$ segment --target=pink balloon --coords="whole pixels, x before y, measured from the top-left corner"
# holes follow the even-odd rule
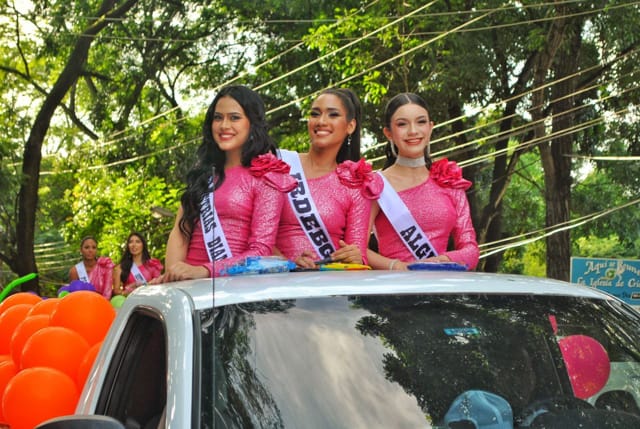
[[[583,335],[570,335],[559,340],[559,344],[575,396],[581,399],[589,398],[598,392],[604,387],[608,380],[610,372],[610,361],[606,350],[601,343],[591,337]]]

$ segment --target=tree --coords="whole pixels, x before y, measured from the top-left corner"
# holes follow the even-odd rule
[[[120,18],[135,4],[137,0],[124,0],[119,4],[110,0],[104,0],[95,13],[96,18],[84,29],[77,39],[69,55],[65,66],[58,76],[45,98],[36,115],[25,146],[23,158],[22,173],[23,178],[18,195],[17,220],[15,237],[17,253],[15,258],[6,258],[5,262],[19,275],[25,275],[37,271],[33,249],[38,198],[40,168],[42,156],[41,150],[51,120],[56,110],[69,90],[81,75],[87,60],[88,53],[95,36],[109,24],[110,20]],[[22,289],[38,291],[38,284],[36,280],[24,285]],[[25,70],[24,76],[29,76],[29,71]],[[16,69],[17,74],[21,73]]]

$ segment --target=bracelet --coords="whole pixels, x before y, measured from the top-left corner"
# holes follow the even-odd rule
[[[389,268],[389,270],[393,270],[394,265],[398,262],[400,261],[397,259],[393,259],[389,264],[388,270]]]

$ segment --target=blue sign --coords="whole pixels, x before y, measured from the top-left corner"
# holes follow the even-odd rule
[[[632,305],[640,305],[640,260],[584,258],[571,257],[571,282],[603,290],[611,294]]]

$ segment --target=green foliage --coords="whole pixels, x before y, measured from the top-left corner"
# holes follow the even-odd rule
[[[640,228],[640,213],[638,209],[639,203],[629,205],[617,211],[616,207],[621,207],[639,198],[637,191],[629,189],[627,184],[620,183],[622,173],[618,171],[615,175],[606,173],[607,170],[594,170],[581,181],[575,188],[573,194],[573,208],[576,215],[587,216],[591,214],[600,214],[589,222],[576,229],[575,237],[589,237],[589,242],[602,242],[601,254],[597,257],[627,257],[636,258],[640,253],[640,247],[638,247],[638,232]],[[573,253],[582,255],[582,251],[590,251],[579,242]],[[631,176],[627,182],[637,180],[633,175],[634,167],[632,166],[626,170]],[[608,211],[605,216],[601,215]]]
[[[109,256],[115,261],[119,261],[126,238],[133,231],[140,232],[147,240],[151,255],[163,260],[169,231],[173,225],[173,218],[155,218],[152,208],[161,207],[176,212],[179,206],[180,189],[167,183],[161,177],[148,177],[142,176],[132,169],[128,169],[123,177],[115,179],[106,175],[95,175],[90,178],[84,177],[65,195],[66,200],[71,202],[73,217],[63,229],[64,238],[71,243],[79,243],[83,236],[92,235],[97,238],[102,254]]]
[[[546,259],[545,244],[543,240],[538,240],[523,246],[506,250],[501,264],[500,271],[505,273],[529,275],[539,277],[546,277]]]
[[[599,237],[590,235],[588,236],[578,237],[575,243],[576,250],[573,252],[574,256],[604,258],[610,258],[614,259],[619,258],[624,258],[629,256],[636,257],[638,255],[625,255],[625,251],[624,247],[617,236],[613,235],[606,237]]]

